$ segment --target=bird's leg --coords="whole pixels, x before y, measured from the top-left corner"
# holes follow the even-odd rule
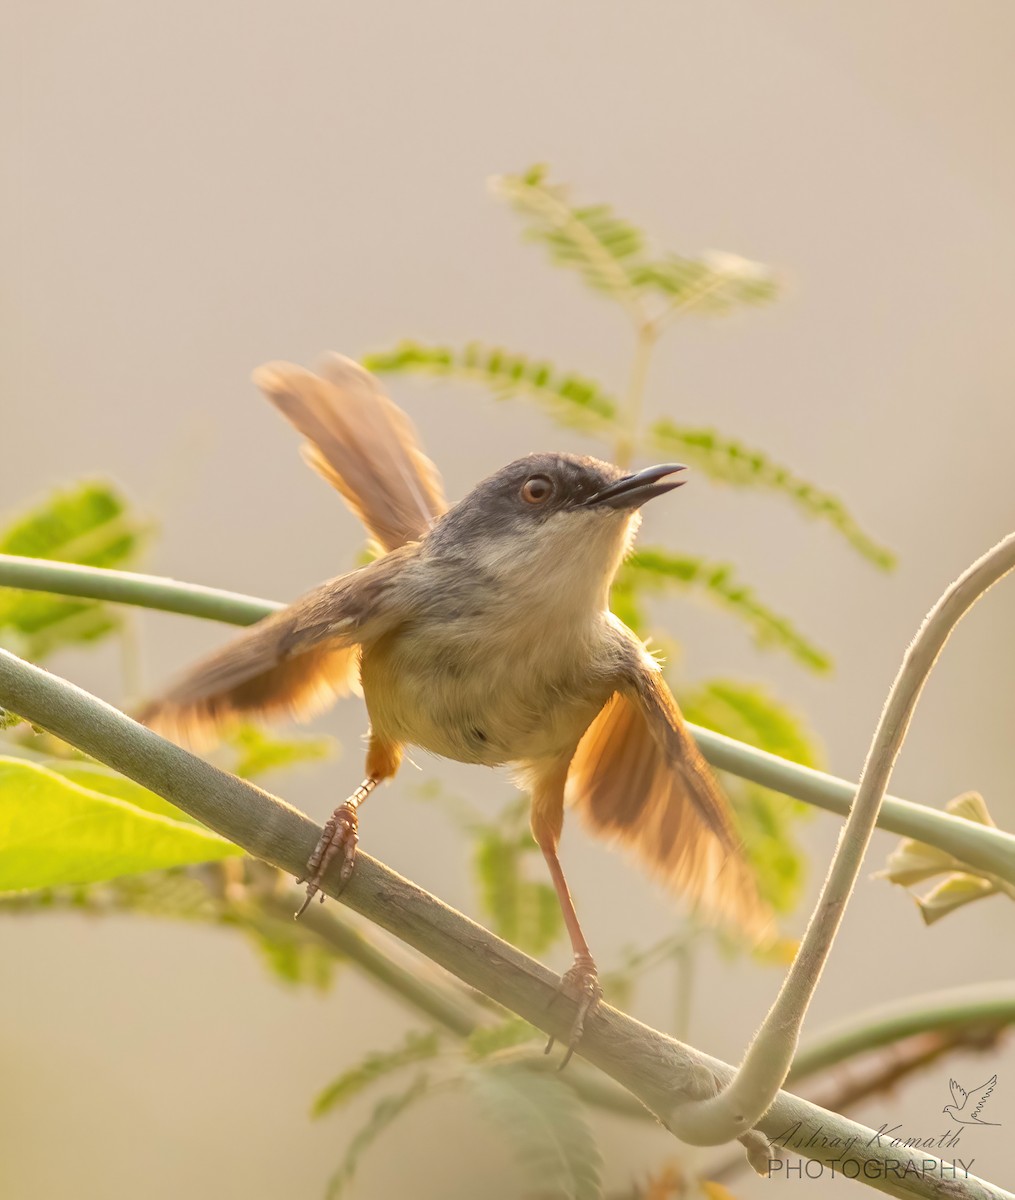
[[[297,883],[307,882],[306,898],[295,916],[299,917],[306,909],[315,894],[319,892],[324,875],[335,858],[341,854],[342,858],[339,879],[339,892],[345,887],[353,871],[358,840],[358,808],[380,782],[391,777],[397,772],[402,756],[402,746],[383,740],[372,730],[369,737],[366,765],[367,776],[352,795],[335,809],[325,826],[320,839],[308,862],[305,875]],[[320,892],[321,903],[325,898],[324,892]]]
[[[599,1002],[603,993],[599,982],[597,968],[581,928],[557,852],[556,839],[537,827],[536,836],[550,871],[574,953],[574,964],[561,978],[560,990],[576,999],[577,1009],[568,1037],[567,1050],[560,1066],[561,1070],[567,1065],[582,1037],[586,1018]],[[554,1038],[551,1034],[544,1051],[548,1054],[554,1043]]]
[[[367,777],[344,803],[336,808],[324,827],[322,835],[308,861],[305,877],[297,880],[298,884],[307,881],[306,898],[295,916],[300,917],[319,890],[324,875],[333,860],[341,853],[343,857],[339,879],[339,890],[343,889],[351,875],[354,864],[358,839],[358,808],[380,782],[377,778]],[[323,904],[326,895],[320,891],[320,899]]]

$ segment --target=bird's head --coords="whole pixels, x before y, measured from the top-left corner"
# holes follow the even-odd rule
[[[511,463],[480,483],[439,521],[427,539],[436,551],[468,556],[479,569],[498,576],[510,576],[536,590],[562,588],[604,597],[640,523],[639,509],[646,501],[679,487],[685,480],[673,477],[686,468],[678,464],[657,465],[634,473],[595,458],[557,453],[535,453]]]

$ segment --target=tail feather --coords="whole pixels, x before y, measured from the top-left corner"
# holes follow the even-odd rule
[[[288,421],[308,439],[302,449],[307,463],[337,489],[382,549],[389,551],[420,537],[447,507],[438,470],[421,449],[415,430],[406,416],[383,392],[375,377],[351,360],[338,355],[328,356],[319,375],[285,362],[271,362],[254,372],[253,380]]]

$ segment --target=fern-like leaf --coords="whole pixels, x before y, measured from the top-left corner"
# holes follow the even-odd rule
[[[721,315],[740,305],[754,305],[767,302],[777,297],[778,287],[774,273],[766,265],[723,252],[704,252],[697,259],[671,254],[657,261],[647,263],[633,272],[633,278],[640,289],[654,291],[669,300],[662,316],[670,316],[682,311]]]
[[[777,492],[789,498],[806,515],[828,522],[862,555],[882,569],[892,569],[896,561],[894,554],[866,534],[839,499],[797,476],[788,469],[771,461],[763,452],[749,448],[708,428],[685,428],[665,419],[655,422],[649,432],[649,442],[654,449],[692,464],[713,480],[739,487],[754,487]]]
[[[374,1108],[367,1122],[352,1139],[341,1164],[330,1180],[327,1191],[328,1200],[339,1200],[353,1179],[363,1155],[374,1143],[408,1109],[427,1094],[430,1088],[430,1081],[426,1073],[421,1073],[402,1091],[383,1098]]]
[[[637,276],[643,268],[644,237],[639,229],[616,215],[609,205],[600,204],[578,207],[571,204],[566,187],[548,182],[546,165],[536,165],[523,174],[499,176],[491,180],[492,191],[507,201],[526,221],[526,236],[545,245],[553,261],[578,271],[588,285],[615,297],[636,315],[642,316]]]
[[[708,562],[695,556],[677,555],[658,548],[640,548],[632,554],[621,569],[615,587],[615,607],[619,615],[637,628],[644,625],[638,599],[649,591],[657,592],[672,587],[699,593],[717,603],[748,624],[760,646],[777,646],[786,650],[806,666],[819,673],[830,669],[831,661],[825,653],[799,633],[788,619],[777,614],[761,602],[750,588],[736,580],[731,565]]]
[[[375,1083],[406,1067],[436,1057],[440,1052],[440,1041],[436,1032],[420,1033],[415,1031],[410,1033],[402,1044],[390,1051],[372,1052],[351,1068],[346,1071],[319,1093],[312,1104],[312,1115],[316,1117],[323,1115],[349,1102]]]
[[[521,355],[473,341],[460,349],[427,345],[411,340],[404,340],[392,348],[367,354],[362,358],[363,366],[376,373],[411,373],[451,378],[480,384],[490,389],[495,399],[505,399],[516,395],[529,398],[548,410],[560,423],[589,432],[612,436],[616,431],[617,406],[615,400],[593,381],[575,374],[561,372],[545,361],[532,361]]]
[[[573,1090],[555,1076],[515,1066],[480,1065],[466,1072],[465,1077],[481,1109],[497,1129],[513,1143],[517,1160],[527,1180],[523,1196],[543,1200],[553,1197],[562,1200],[598,1200],[602,1196],[601,1157],[580,1102]]]

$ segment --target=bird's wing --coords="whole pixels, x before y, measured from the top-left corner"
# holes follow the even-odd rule
[[[969,1097],[975,1104],[970,1114],[970,1119],[975,1119],[984,1106],[985,1103],[991,1094],[997,1081],[996,1073],[984,1084],[969,1091]]]
[[[967,1092],[953,1079],[949,1079],[949,1084],[954,1106],[960,1109],[964,1106],[967,1098]]]
[[[745,859],[729,805],[685,726],[675,702],[655,663],[645,654],[641,669],[630,673],[587,730],[571,762],[565,795],[597,833],[623,843],[660,880],[717,918],[737,925],[759,939],[770,929],[770,913],[758,894],[754,873]]]
[[[252,626],[237,638],[190,669],[165,695],[149,703],[138,715],[139,720],[174,740],[201,747],[213,744],[222,728],[242,716],[269,717],[288,715],[307,720],[351,688],[358,664],[359,646],[395,627],[405,616],[395,583],[406,552],[396,551],[359,570],[319,586],[288,607]]]
[[[414,428],[404,413],[384,394],[376,377],[349,359],[333,353],[323,362],[320,375],[285,362],[271,362],[255,370],[253,380],[286,418],[305,438],[303,456],[342,496],[382,549],[389,551],[421,537],[447,506],[439,473],[421,449]]]

